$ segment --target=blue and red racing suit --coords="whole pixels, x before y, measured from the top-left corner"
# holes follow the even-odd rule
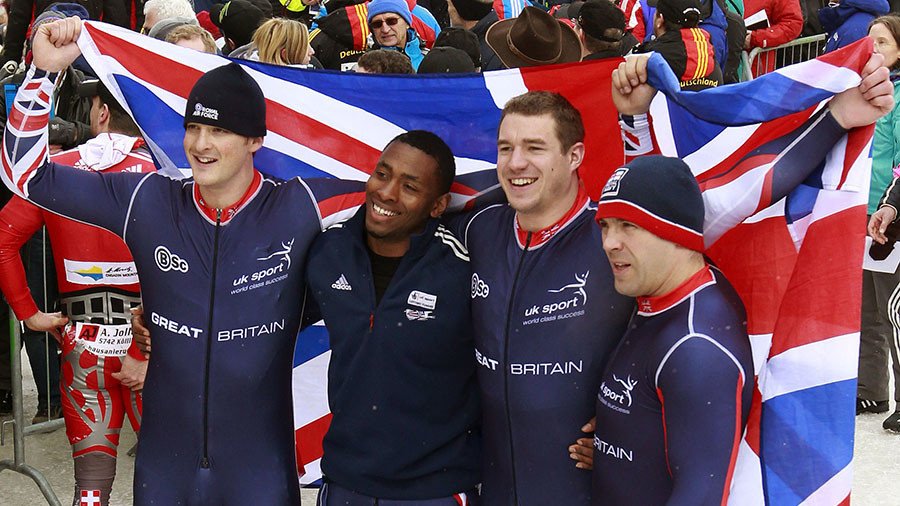
[[[594,473],[593,504],[640,505],[719,505],[727,502],[734,463],[749,411],[754,383],[751,348],[746,329],[746,316],[742,304],[727,280],[717,271],[705,267],[672,292],[657,298],[638,298],[638,310],[604,372],[596,403],[596,427],[594,439]]]
[[[582,435],[577,429],[592,417],[605,361],[625,329],[634,302],[615,293],[609,263],[602,249],[601,231],[590,215],[594,206],[581,194],[568,214],[548,229],[529,234],[517,227],[514,210],[506,205],[491,206],[453,225],[457,236],[462,238],[471,255],[473,316],[484,425],[483,430],[485,462],[482,494],[487,504],[561,504],[574,505],[590,503],[590,480],[574,466],[565,449]],[[821,161],[821,143],[835,143],[845,133],[825,107],[807,120],[809,128],[797,129],[760,147],[756,153],[780,153],[773,165],[776,174],[766,188],[774,202],[805,179]],[[620,118],[627,159],[657,151],[649,114]],[[737,214],[724,207],[713,234],[736,224]]]
[[[595,396],[605,361],[623,333],[635,303],[614,291],[610,265],[603,251],[600,228],[593,219],[596,208],[582,189],[568,213],[555,224],[542,231],[530,233],[518,228],[514,210],[506,204],[491,206],[453,223],[457,236],[463,238],[470,253],[472,272],[471,291],[479,385],[482,397],[484,456],[482,498],[486,505],[542,506],[552,504],[572,506],[586,505],[590,503],[591,474],[575,467],[567,447],[584,434],[579,429],[593,417]]]
[[[142,297],[154,345],[144,390],[144,412],[140,448],[135,466],[135,504],[299,504],[299,484],[295,460],[291,397],[292,350],[299,325],[306,255],[312,240],[329,224],[353,212],[350,208],[362,202],[361,184],[336,180],[272,180],[255,172],[251,186],[238,202],[226,209],[210,209],[205,203],[192,179],[177,181],[160,175],[86,173],[47,162],[47,99],[58,76],[32,68],[15,100],[4,138],[3,182],[21,196],[57,213],[105,228],[122,237],[131,250],[141,279]]]

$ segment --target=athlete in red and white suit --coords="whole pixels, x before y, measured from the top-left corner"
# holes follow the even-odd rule
[[[106,506],[114,477],[119,433],[126,414],[136,432],[140,426],[141,397],[139,392],[130,390],[136,383],[120,376],[124,361],[131,361],[130,366],[145,370],[144,357],[131,343],[129,308],[139,303],[140,287],[131,254],[124,242],[109,231],[70,220],[44,210],[18,197],[14,197],[0,212],[0,288],[19,319],[31,326],[55,327],[66,321],[62,316],[39,312],[28,289],[18,249],[45,224],[53,247],[62,310],[69,319],[80,324],[69,324],[63,333],[50,330],[61,341],[62,357],[60,386],[67,435],[72,446],[76,484],[74,505],[94,504],[98,496]],[[102,133],[83,145],[51,157],[54,162],[97,172],[154,172],[155,167],[140,138],[114,133]],[[98,106],[108,112],[107,105]]]

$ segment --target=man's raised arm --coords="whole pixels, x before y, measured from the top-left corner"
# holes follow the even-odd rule
[[[48,123],[56,84],[69,66],[80,54],[76,41],[81,33],[82,23],[79,18],[69,18],[41,25],[34,38],[33,51],[33,62],[11,108],[3,138],[1,179],[6,186],[16,194],[58,214],[105,228],[119,235],[123,234],[125,217],[133,195],[147,174],[120,174],[106,175],[94,172],[77,170],[50,162],[48,156]]]
[[[893,89],[888,70],[883,64],[883,57],[877,53],[870,56],[860,75],[860,84],[835,95],[826,107],[812,115],[802,126],[756,147],[754,152],[776,155],[770,171],[756,173],[753,177],[758,179],[771,178],[771,184],[765,184],[766,191],[761,194],[746,192],[737,199],[730,193],[705,193],[706,215],[704,234],[707,245],[712,244],[725,232],[748,217],[747,213],[766,208],[786,196],[820,166],[828,153],[826,147],[835,145],[850,129],[870,125],[891,110],[894,104]],[[648,56],[639,55],[622,62],[612,75],[612,97],[619,113],[627,161],[641,155],[658,153],[658,147],[653,135],[650,105],[656,91],[648,82]],[[745,179],[746,188],[755,185],[749,179]]]

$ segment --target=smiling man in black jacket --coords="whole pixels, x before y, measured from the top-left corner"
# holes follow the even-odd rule
[[[312,247],[307,268],[309,289],[325,321],[332,349],[328,377],[328,395],[333,418],[324,440],[322,468],[326,483],[320,491],[320,504],[352,506],[366,504],[433,506],[469,504],[480,479],[480,414],[477,393],[469,297],[469,262],[467,250],[438,220],[450,201],[449,191],[456,169],[451,149],[436,135],[423,131],[411,131],[394,138],[385,149],[366,185],[366,203],[353,218],[324,232]]]

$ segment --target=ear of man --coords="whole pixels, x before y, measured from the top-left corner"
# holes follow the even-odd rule
[[[570,170],[573,171],[577,170],[583,162],[585,151],[585,146],[583,142],[577,142],[571,146],[568,151],[568,155],[570,166]]]
[[[450,193],[446,193],[438,198],[435,202],[431,211],[429,215],[433,218],[437,218],[443,215],[449,205],[451,197]]]
[[[248,137],[248,141],[250,146],[250,152],[253,153],[257,152],[263,145],[264,141],[264,137]]]
[[[104,131],[106,131],[110,120],[111,114],[109,106],[107,104],[103,103],[100,107],[99,111],[98,122]]]

